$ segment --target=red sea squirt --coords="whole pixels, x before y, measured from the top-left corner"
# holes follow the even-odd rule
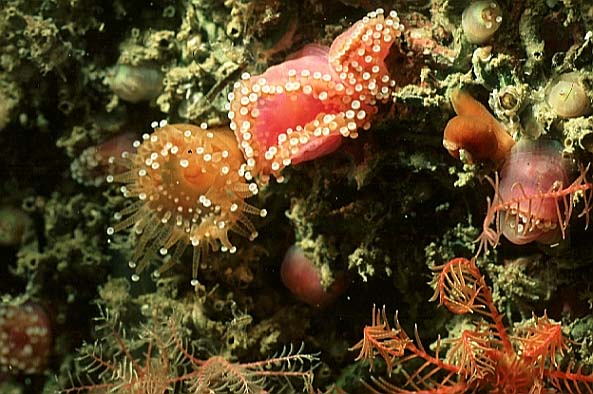
[[[570,166],[562,155],[562,147],[558,142],[543,140],[532,141],[524,139],[515,145],[506,158],[500,174],[500,179],[489,180],[494,189],[494,196],[488,200],[488,209],[483,224],[476,256],[490,247],[497,247],[501,234],[514,244],[521,245],[535,241],[543,244],[552,245],[566,238],[568,227],[576,202],[583,207],[578,216],[584,218],[586,228],[590,219],[590,213],[593,208],[593,184],[587,180],[588,167],[580,166],[578,176],[569,184]]]
[[[293,294],[298,299],[312,306],[323,308],[332,304],[347,288],[347,282],[345,275],[338,275],[334,281],[327,289],[323,287],[321,280],[321,276],[318,269],[312,261],[308,258],[300,247],[292,246],[288,250],[282,263],[281,268],[281,278],[283,283]]]
[[[41,306],[34,304],[14,305],[0,304],[0,372],[6,372],[31,374],[43,372],[52,349],[52,336],[50,319]]]
[[[247,163],[247,172],[265,184],[272,174],[281,182],[281,170],[287,166],[311,160],[337,150],[343,137],[356,138],[358,128],[368,129],[373,116],[377,111],[376,103],[388,98],[395,83],[389,76],[384,61],[392,45],[403,29],[395,12],[385,13],[381,8],[367,15],[334,40],[330,48],[315,44],[308,45],[291,59],[270,68],[258,77],[245,73],[229,95],[229,119]]]
[[[558,211],[560,202],[555,197],[534,197],[544,193],[560,189],[567,186],[569,177],[566,160],[562,157],[560,144],[554,141],[540,140],[536,141],[522,140],[512,149],[501,170],[499,192],[503,201],[525,200],[514,209],[508,210],[502,214],[502,233],[510,241],[519,245],[537,241],[544,244],[553,244],[562,238],[561,227],[558,221]],[[535,198],[524,199],[531,196]]]

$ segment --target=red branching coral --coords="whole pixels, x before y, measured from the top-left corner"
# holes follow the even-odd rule
[[[416,330],[412,340],[402,328],[396,316],[395,327],[391,328],[384,311],[373,310],[372,324],[364,328],[364,338],[352,348],[361,351],[356,359],[372,362],[378,356],[385,360],[388,376],[396,366],[401,366],[404,376],[404,382],[400,387],[386,378],[373,378],[373,384],[365,384],[372,393],[421,393],[425,394],[470,393],[478,392],[527,394],[554,393],[593,393],[593,373],[585,373],[582,368],[572,363],[562,367],[559,359],[568,349],[561,325],[548,318],[546,314],[515,326],[510,334],[493,302],[491,291],[473,260],[456,258],[444,265],[434,268],[435,274],[433,282],[435,292],[432,298],[455,314],[468,314],[472,319],[471,328],[466,328],[459,337],[445,340],[438,339],[434,353],[427,350],[422,344]]]
[[[586,176],[588,168],[581,168],[579,176],[569,185],[567,167],[559,146],[549,141],[524,141],[519,142],[510,152],[501,171],[500,180],[496,176],[495,180],[488,179],[494,188],[494,198],[488,200],[488,209],[483,225],[483,231],[479,239],[480,243],[477,254],[489,246],[496,247],[502,234],[514,244],[523,244],[535,241],[545,244],[551,244],[565,238],[569,222],[571,218],[577,194],[581,196],[584,207],[579,216],[584,216],[588,226],[591,204],[593,184],[588,181]]]
[[[244,74],[241,80],[235,84],[233,92],[229,94],[231,128],[235,133],[246,159],[249,173],[265,183],[271,174],[281,181],[280,171],[286,166],[314,159],[337,149],[343,136],[356,138],[358,128],[369,129],[372,116],[377,112],[376,101],[388,98],[394,84],[389,75],[385,62],[391,46],[400,34],[402,27],[395,12],[385,13],[381,8],[371,13],[334,40],[330,48],[315,44],[306,46],[292,59],[270,68],[260,76]]]
[[[234,136],[228,129],[222,128],[209,130],[204,127],[182,124],[161,126],[151,134],[144,134],[142,144],[138,140],[134,143],[137,153],[123,153],[121,162],[128,170],[117,175],[108,177],[108,182],[125,183],[121,188],[123,195],[137,200],[114,215],[119,222],[106,231],[110,235],[125,228],[133,226],[136,233],[140,234],[132,264],[141,272],[157,253],[166,257],[173,246],[170,263],[176,262],[181,256],[186,247],[191,244],[194,250],[193,259],[193,276],[195,280],[200,259],[209,249],[227,251],[233,253],[236,249],[229,239],[229,232],[234,232],[253,240],[258,234],[247,215],[266,216],[266,211],[246,203],[245,199],[257,193],[257,185],[245,181],[243,157],[237,146]]]

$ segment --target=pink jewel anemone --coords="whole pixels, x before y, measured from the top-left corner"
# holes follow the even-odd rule
[[[229,112],[230,126],[236,136],[247,163],[247,173],[252,176],[259,176],[260,182],[267,182],[270,175],[274,175],[278,181],[282,181],[281,170],[289,165],[309,161],[334,151],[340,146],[343,137],[357,138],[359,128],[370,129],[372,116],[377,112],[376,103],[388,99],[395,84],[390,77],[384,62],[392,45],[403,29],[395,11],[385,14],[382,9],[378,9],[359,21],[335,39],[330,48],[315,44],[307,45],[292,59],[270,68],[258,76],[243,75],[229,95],[230,107]]]

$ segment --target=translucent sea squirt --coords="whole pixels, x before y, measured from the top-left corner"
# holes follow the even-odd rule
[[[115,94],[123,100],[134,103],[151,100],[157,97],[161,93],[163,76],[160,70],[154,65],[141,65],[135,66],[124,64],[117,64],[110,72],[107,78],[107,82]]]
[[[233,134],[226,128],[208,129],[187,124],[172,124],[158,128],[153,133],[142,135],[143,142],[135,141],[136,153],[123,153],[121,161],[129,170],[120,174],[108,177],[108,182],[125,183],[121,188],[123,196],[136,199],[133,203],[114,215],[118,223],[106,230],[109,235],[133,225],[138,239],[131,266],[135,266],[138,272],[142,271],[157,253],[165,257],[173,247],[169,263],[178,261],[186,247],[191,244],[193,248],[193,276],[195,280],[200,259],[209,249],[227,251],[233,253],[236,249],[229,239],[229,232],[234,232],[253,240],[258,234],[247,215],[265,216],[267,212],[243,201],[257,193],[257,185],[245,181],[243,158]]]
[[[561,75],[552,83],[548,89],[546,98],[549,105],[558,116],[564,118],[572,118],[585,115],[591,113],[591,102],[580,79],[580,72],[570,72]]]
[[[499,5],[494,1],[489,0],[485,1],[476,1],[472,3],[463,11],[462,18],[462,26],[464,34],[468,41],[474,44],[481,44],[489,40],[496,32],[500,26],[503,20],[502,16],[502,12]]]
[[[501,233],[514,244],[524,244],[536,241],[543,244],[553,244],[565,238],[577,194],[584,207],[578,216],[584,216],[587,227],[593,197],[592,193],[593,185],[586,178],[588,167],[580,167],[580,174],[569,184],[570,168],[561,153],[561,145],[555,141],[539,140],[535,141],[523,140],[514,146],[506,160],[500,174],[500,179],[490,180],[495,192],[493,198],[488,200],[488,209],[484,222],[477,255],[489,246],[497,246]]]
[[[557,207],[560,203],[553,197],[545,197],[546,192],[560,189],[569,183],[567,164],[561,153],[561,145],[554,141],[539,140],[535,141],[523,140],[513,148],[501,170],[499,190],[500,196],[503,201],[518,200],[516,206],[502,213],[502,233],[507,239],[515,244],[524,244],[535,241],[545,244],[551,244],[560,240],[562,235],[558,221]],[[522,198],[534,196],[522,202]]]

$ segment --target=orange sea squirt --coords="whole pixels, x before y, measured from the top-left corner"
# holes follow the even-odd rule
[[[138,200],[114,215],[119,222],[106,230],[110,235],[132,225],[139,236],[131,265],[141,272],[158,253],[166,257],[167,262],[162,269],[179,260],[187,246],[191,244],[194,248],[193,261],[193,278],[196,278],[200,259],[209,249],[227,251],[233,253],[236,249],[229,240],[228,233],[232,231],[250,239],[256,238],[257,233],[247,214],[265,216],[266,212],[243,201],[257,193],[257,186],[245,180],[243,157],[237,146],[234,134],[224,127],[212,129],[185,124],[172,124],[158,128],[153,133],[142,135],[143,142],[135,141],[136,153],[123,153],[121,161],[129,170],[108,178],[108,182],[124,183],[121,189],[124,196]],[[168,252],[174,247],[173,253]]]
[[[500,164],[515,143],[513,139],[504,128],[488,110],[468,93],[461,90],[456,90],[451,93],[451,102],[457,115],[448,122],[444,130],[443,145],[453,157],[460,158],[460,150],[465,151],[469,163],[491,161]]]

